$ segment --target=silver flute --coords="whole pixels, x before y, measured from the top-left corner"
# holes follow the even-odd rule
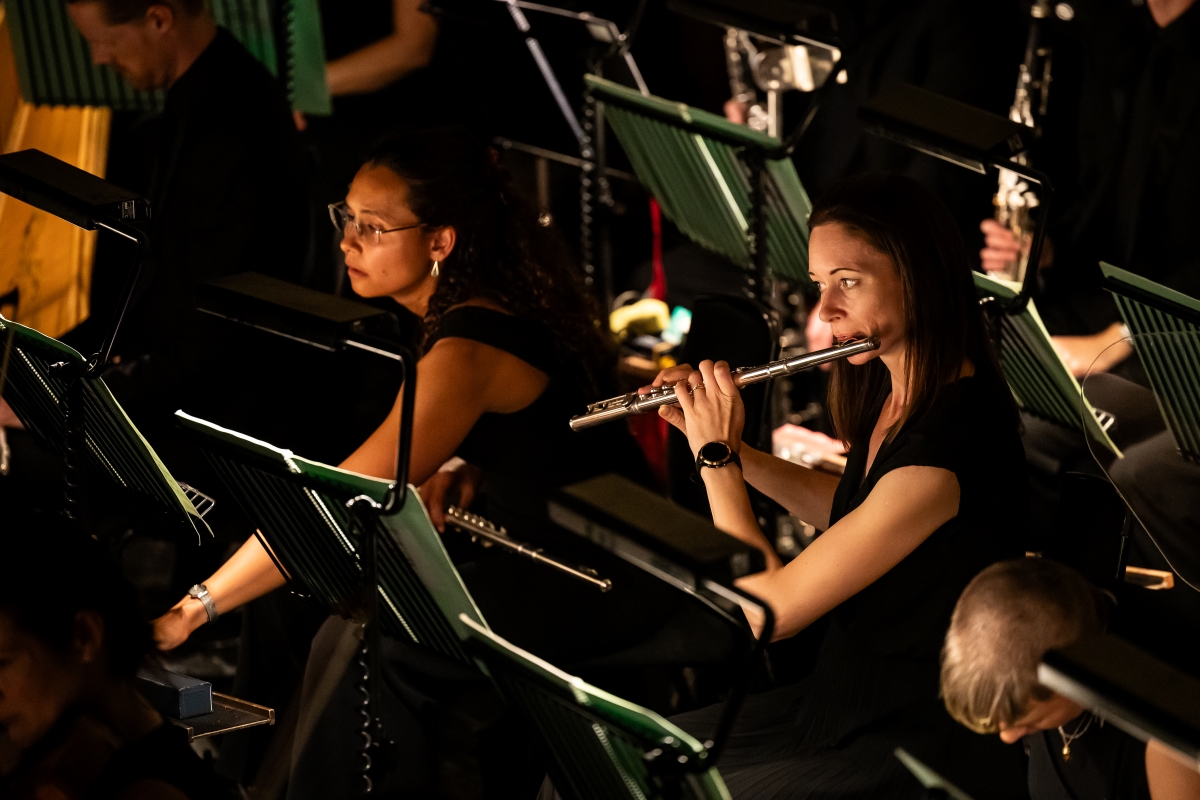
[[[514,540],[509,537],[506,530],[483,518],[455,506],[449,506],[446,511],[447,522],[471,536],[473,541],[483,539],[485,545],[494,544],[563,572],[575,578],[595,586],[603,593],[612,588],[612,580],[599,577],[595,570],[585,566],[573,567],[550,556],[544,554],[542,550]]]
[[[880,345],[879,338],[872,337],[865,340],[849,341],[821,350],[755,367],[743,367],[732,372],[733,381],[739,388],[777,377],[782,377],[813,368],[826,363],[878,349]],[[579,431],[607,422],[654,410],[666,405],[676,404],[679,400],[672,385],[663,385],[643,394],[635,392],[588,405],[586,413],[570,418],[571,430]]]

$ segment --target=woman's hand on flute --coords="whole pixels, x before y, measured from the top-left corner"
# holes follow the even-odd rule
[[[640,388],[639,393],[644,394],[655,388],[665,385],[673,385],[687,380],[689,375],[693,372],[693,368],[687,364],[680,364],[661,371],[650,386]],[[687,436],[686,422],[684,415],[678,406],[674,405],[659,406],[658,412],[660,416]]]
[[[439,532],[444,533],[445,523],[445,510],[452,504],[464,509],[468,508],[473,500],[481,477],[481,470],[457,457],[444,464],[442,468],[419,487],[418,491],[434,526]]]
[[[700,363],[699,370],[691,372],[686,381],[677,382],[675,388],[679,403],[677,411],[685,420],[684,429],[694,456],[706,444],[716,441],[724,442],[735,452],[740,451],[745,417],[743,403],[727,363],[705,360]]]

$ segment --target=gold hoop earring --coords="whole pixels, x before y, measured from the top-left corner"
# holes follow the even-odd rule
[[[432,267],[431,272],[431,276],[436,278],[439,274],[439,263],[441,262],[435,260]]]

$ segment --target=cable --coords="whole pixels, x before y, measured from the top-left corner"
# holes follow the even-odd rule
[[[1093,359],[1080,384],[1080,401],[1079,405],[1081,424],[1084,429],[1084,440],[1089,453],[1105,478],[1113,487],[1125,507],[1145,533],[1175,575],[1192,590],[1200,593],[1200,587],[1188,580],[1175,566],[1138,514],[1097,456],[1092,446],[1091,437],[1087,435],[1084,387],[1100,357],[1110,349],[1120,343],[1127,341],[1132,349],[1134,345],[1132,337],[1124,337],[1106,347]],[[1162,334],[1145,334],[1149,336]]]

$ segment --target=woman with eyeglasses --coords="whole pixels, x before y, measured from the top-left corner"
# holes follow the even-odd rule
[[[679,614],[678,592],[548,523],[547,500],[558,487],[611,471],[648,477],[641,451],[622,427],[575,434],[566,422],[592,399],[613,395],[615,356],[599,311],[553,237],[537,223],[537,213],[514,190],[490,147],[459,128],[404,132],[378,145],[355,177],[344,202],[330,207],[331,219],[341,231],[348,277],[360,297],[391,297],[424,320],[423,354],[418,363],[409,481],[418,486],[436,527],[443,530],[446,505],[469,506],[478,490],[483,496],[480,512],[515,535],[615,580],[608,593],[541,565],[509,555],[470,550],[458,568],[491,627],[515,643],[555,663],[567,665],[638,644]],[[253,537],[204,584],[217,613],[227,612],[284,585],[285,580],[257,539]],[[336,796],[353,784],[354,771],[338,758],[352,759],[358,737],[344,743],[335,736],[325,747],[310,746],[292,781],[309,796]],[[340,466],[366,475],[394,479],[401,398],[386,419]],[[177,647],[209,618],[205,601],[188,596],[155,622],[156,641],[162,650]],[[306,686],[318,661],[349,623],[331,618],[314,640]],[[400,769],[411,792],[434,778]],[[721,631],[709,636],[702,620],[697,635],[720,643]],[[448,534],[451,552],[466,539]],[[336,702],[326,716],[354,707]],[[338,729],[323,716],[319,730]]]

